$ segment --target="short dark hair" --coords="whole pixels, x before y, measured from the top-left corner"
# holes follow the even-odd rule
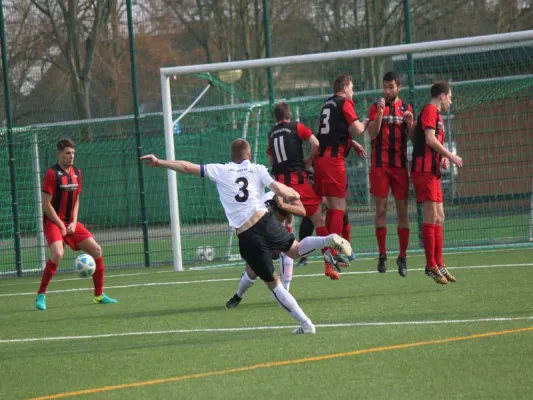
[[[289,119],[291,114],[289,105],[285,102],[281,102],[277,104],[276,104],[274,108],[274,114],[276,122],[278,122]]]
[[[239,163],[245,159],[247,155],[250,151],[250,144],[244,139],[240,138],[233,141],[231,145],[231,162]]]
[[[392,81],[396,82],[396,85],[399,86],[401,85],[401,81],[400,76],[396,71],[390,71],[385,73],[382,80],[385,81],[392,82]]]
[[[68,138],[66,138],[59,140],[57,143],[57,149],[58,151],[62,151],[66,148],[71,148],[75,149],[75,144],[73,140]]]
[[[451,85],[446,81],[437,81],[432,85],[430,90],[432,98],[436,98],[440,96],[441,94],[445,94],[446,95],[450,93],[451,89]]]
[[[349,83],[353,81],[352,77],[348,75],[337,75],[333,83],[333,89],[334,93],[341,92],[345,86],[349,85]]]

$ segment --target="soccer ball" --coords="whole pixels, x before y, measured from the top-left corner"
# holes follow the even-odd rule
[[[87,254],[82,254],[76,258],[74,264],[75,270],[78,275],[83,278],[89,277],[93,275],[95,271],[96,266],[95,265],[95,261],[91,255]]]
[[[196,255],[198,260],[201,261],[213,261],[215,257],[215,251],[213,247],[209,246],[199,246],[196,250]]]

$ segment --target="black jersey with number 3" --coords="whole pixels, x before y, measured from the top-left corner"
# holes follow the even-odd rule
[[[318,130],[318,138],[320,145],[319,155],[323,156],[327,149],[330,148],[332,157],[336,157],[339,153],[343,154],[343,150],[339,151],[340,147],[344,149],[348,146],[349,136],[349,127],[352,122],[357,119],[354,109],[353,100],[335,95],[328,99],[321,109],[320,118],[320,124]]]

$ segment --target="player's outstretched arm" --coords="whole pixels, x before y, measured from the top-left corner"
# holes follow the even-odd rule
[[[435,129],[425,129],[425,135],[426,143],[431,149],[447,158],[452,162],[459,167],[462,167],[463,161],[461,157],[455,155],[448,150],[439,142],[435,136]]]
[[[201,176],[201,169],[200,165],[192,163],[187,161],[179,160],[162,160],[158,159],[155,155],[151,154],[140,157],[140,159],[150,166],[155,167],[160,167],[170,169],[180,173]]]

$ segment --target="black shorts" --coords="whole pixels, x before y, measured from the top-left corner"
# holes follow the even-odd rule
[[[268,213],[249,229],[238,235],[240,252],[241,256],[261,279],[266,282],[273,282],[274,267],[272,259],[272,251],[275,250],[285,252],[289,250],[296,239],[293,234],[288,231],[272,214]]]

